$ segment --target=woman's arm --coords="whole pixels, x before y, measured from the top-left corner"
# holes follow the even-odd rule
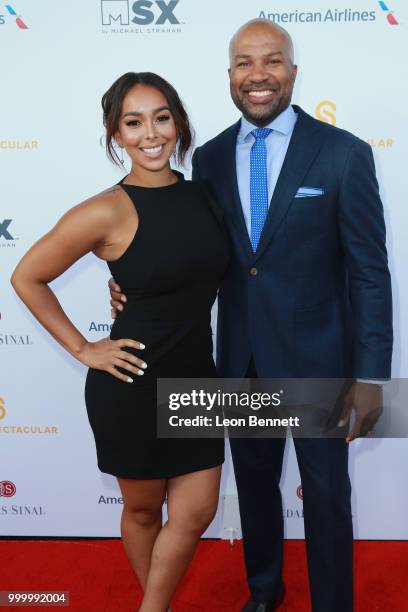
[[[120,350],[125,346],[141,349],[143,345],[130,339],[114,341],[106,340],[90,344],[68,318],[48,284],[62,274],[78,259],[105,243],[116,220],[115,208],[108,197],[97,196],[68,211],[58,222],[53,229],[43,237],[26,253],[17,266],[11,278],[11,282],[18,295],[45,329],[73,356],[88,366],[106,370],[121,379],[127,381],[128,377],[122,375],[113,367],[117,365],[139,375],[142,371],[126,362],[130,362],[141,367],[142,361],[125,351]]]

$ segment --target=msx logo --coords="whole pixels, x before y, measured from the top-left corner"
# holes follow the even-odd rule
[[[7,240],[13,240],[13,237],[8,230],[8,228],[12,221],[11,219],[6,219],[2,221],[4,222],[0,222],[0,237],[4,237]]]
[[[119,25],[129,25],[131,19],[133,24],[142,25],[150,25],[154,23],[157,25],[163,25],[167,22],[174,25],[180,24],[173,12],[180,0],[137,0],[132,3],[127,0],[101,0],[102,16],[102,25],[111,25],[113,21]],[[159,9],[160,13],[155,9]]]

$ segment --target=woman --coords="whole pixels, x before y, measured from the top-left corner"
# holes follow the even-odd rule
[[[224,447],[222,439],[157,439],[156,434],[156,378],[161,377],[215,377],[209,312],[228,262],[228,250],[219,215],[202,184],[187,181],[170,167],[170,158],[174,153],[182,163],[192,140],[187,115],[175,89],[161,78],[151,73],[126,73],[115,82],[102,98],[108,154],[113,161],[119,162],[115,146],[125,149],[132,162],[131,171],[119,184],[70,209],[49,233],[39,240],[20,261],[12,276],[13,287],[37,319],[70,354],[89,367],[85,389],[87,413],[94,434],[99,470],[116,476],[124,499],[121,530],[125,550],[144,591],[140,612],[164,612],[194,553],[198,540],[213,518],[217,508],[221,467],[224,460]],[[89,343],[67,317],[48,284],[64,272],[77,260],[90,251],[107,263],[112,274],[126,291],[128,308],[116,318],[109,338]],[[162,527],[162,506],[167,495],[168,522]]]

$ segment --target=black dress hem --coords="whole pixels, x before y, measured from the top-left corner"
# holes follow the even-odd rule
[[[195,466],[194,469],[188,468],[176,473],[161,475],[160,476],[156,475],[147,476],[145,471],[143,477],[133,475],[129,475],[129,473],[113,473],[118,471],[117,470],[113,470],[108,467],[104,467],[98,463],[98,467],[101,472],[114,476],[118,478],[122,478],[136,480],[160,480],[173,478],[184,475],[213,468],[223,464],[225,462],[225,458],[220,462],[219,460],[215,463],[207,464],[200,466]]]

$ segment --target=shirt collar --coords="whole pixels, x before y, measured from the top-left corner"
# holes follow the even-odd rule
[[[292,106],[288,106],[285,110],[280,113],[276,118],[269,123],[266,127],[284,135],[287,135],[292,132],[297,119],[297,115]],[[246,142],[252,131],[258,127],[251,123],[244,117],[242,116],[240,130],[238,136],[238,142]]]

